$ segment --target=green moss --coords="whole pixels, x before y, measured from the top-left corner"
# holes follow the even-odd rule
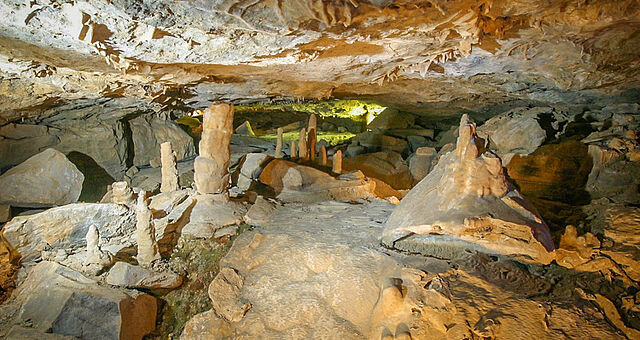
[[[328,100],[326,101],[312,101],[299,103],[277,104],[253,104],[239,105],[235,106],[235,111],[239,113],[254,112],[261,112],[280,111],[278,112],[291,111],[300,112],[310,114],[316,114],[323,117],[332,117],[347,118],[360,121],[366,120],[368,115],[377,115],[386,108],[372,101],[352,100]]]
[[[355,134],[348,132],[327,132],[319,131],[317,134],[317,141],[325,140],[332,146],[342,143],[354,137]],[[284,132],[283,135],[284,145],[290,145],[290,142],[293,140],[298,141],[300,133],[299,131]],[[263,135],[255,136],[258,138],[270,141],[275,143],[277,139],[277,134],[265,134]],[[286,146],[283,148],[287,149]]]
[[[238,233],[229,241],[223,244],[213,240],[182,237],[178,242],[169,260],[169,266],[174,272],[179,273],[185,277],[184,283],[179,289],[171,291],[162,296],[158,296],[162,301],[161,317],[154,333],[145,339],[177,339],[182,331],[186,322],[196,315],[211,309],[211,302],[208,295],[208,287],[220,270],[219,262],[228,252],[235,238],[250,227],[244,224],[238,228]]]

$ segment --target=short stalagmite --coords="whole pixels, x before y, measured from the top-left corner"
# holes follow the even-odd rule
[[[311,131],[312,129],[317,131],[317,117],[315,114],[311,114],[309,118],[308,125],[308,130]]]
[[[282,127],[281,127],[277,129],[277,141],[275,153],[275,158],[282,158],[283,156],[282,152],[283,146],[283,131]]]
[[[85,260],[85,265],[98,264],[96,265],[107,266],[113,263],[113,256],[109,253],[102,250],[101,249],[99,244],[100,240],[100,236],[99,231],[95,224],[91,224],[88,229],[86,236],[87,250],[87,256]]]
[[[334,153],[332,161],[332,172],[337,174],[341,174],[342,172],[342,150],[338,150]]]
[[[112,202],[116,204],[123,204],[131,207],[135,204],[135,200],[133,191],[127,182],[121,181],[123,182],[115,182],[111,184],[112,190]]]
[[[165,142],[161,144],[161,172],[162,180],[160,190],[162,192],[170,192],[174,191],[179,190],[178,177],[178,171],[176,163],[176,156],[173,150],[170,142]]]
[[[137,259],[139,264],[142,266],[149,266],[154,261],[160,258],[158,247],[155,237],[155,229],[152,223],[152,213],[148,206],[146,192],[143,191],[139,193],[136,209],[136,237],[138,249]]]
[[[290,154],[290,158],[293,159],[297,158],[298,154],[297,156],[296,143],[298,143],[294,140],[291,141]]]
[[[306,133],[306,129],[302,128],[300,132],[298,144],[299,158],[302,160],[307,160],[307,146]]]
[[[232,104],[221,103],[219,104],[214,104],[204,112],[202,138],[199,145],[199,149],[200,155],[195,159],[194,166],[195,173],[194,178],[198,192],[205,194],[217,194],[226,192],[229,184],[230,142],[233,131],[233,117],[234,113]]]
[[[325,146],[323,144],[320,149],[320,159],[322,167],[327,165],[327,151]]]

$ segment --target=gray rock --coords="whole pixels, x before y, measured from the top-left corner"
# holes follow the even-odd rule
[[[102,121],[96,118],[91,119],[73,120],[72,119],[56,122],[56,124],[62,131],[59,137],[61,143],[54,148],[66,154],[74,151],[82,153],[90,157],[110,175],[117,180],[122,179],[127,168],[126,161],[128,153],[127,144],[123,124],[119,121]]]
[[[76,202],[81,194],[84,175],[61,153],[53,149],[48,149],[38,154],[33,156],[17,166],[9,170],[0,176],[0,204],[6,204],[19,207],[46,207],[66,204]]]
[[[8,205],[0,205],[0,223],[9,222],[7,221],[11,220],[11,207]]]
[[[125,206],[114,204],[83,203],[85,204],[72,204],[50,209],[33,215],[16,217],[4,226],[2,233],[2,239],[12,250],[12,255],[21,257],[23,263],[41,260],[41,252],[47,248],[56,249],[79,250],[85,247],[85,237],[91,224],[96,225],[103,239],[106,239],[120,247],[128,246],[122,239],[129,238],[135,229],[135,214]],[[117,253],[117,249],[109,248],[112,253]]]
[[[226,226],[238,224],[242,222],[246,209],[241,203],[230,201],[222,195],[198,195],[194,197],[197,201],[191,212],[189,223],[182,228],[182,235],[199,238],[213,238],[215,231]]]
[[[4,126],[0,127],[0,169],[7,166],[17,165],[34,155],[41,152],[47,148],[57,145],[60,141],[58,137],[52,134],[46,126],[40,125],[14,124],[9,124]]]
[[[152,296],[134,291],[124,291],[100,286],[94,281],[83,276],[79,273],[53,262],[43,261],[32,268],[24,282],[15,290],[12,302],[20,305],[18,321],[31,322],[36,330],[73,336],[83,339],[140,339],[154,329],[157,307],[156,299]]]
[[[251,225],[259,226],[267,220],[277,209],[275,204],[267,200],[261,196],[258,196],[255,202],[249,209],[245,217],[245,222]]]
[[[427,139],[425,137],[414,135],[409,135],[407,138],[410,147],[412,152],[415,152],[418,148],[426,146],[428,143]]]
[[[386,108],[383,112],[378,115],[372,122],[368,124],[367,129],[391,129],[406,128],[414,124],[415,118],[412,114],[401,113],[394,109]]]
[[[41,330],[14,325],[5,336],[5,340],[24,340],[28,339],[49,340],[73,340],[78,338],[76,337],[50,333],[47,333]]]
[[[413,154],[409,161],[409,169],[415,183],[416,183],[423,179],[429,172],[432,168],[434,164],[433,163],[437,155],[436,149],[429,147],[422,147],[417,149],[415,154]]]
[[[129,121],[132,133],[134,148],[134,157],[133,164],[137,166],[150,164],[153,167],[159,167],[161,163],[160,154],[160,145],[164,142],[170,142],[175,153],[178,161],[195,155],[195,148],[193,139],[176,124],[174,122],[153,117],[141,116]]]
[[[180,275],[170,272],[158,272],[137,266],[124,262],[117,262],[109,271],[106,278],[106,283],[116,286],[131,288],[158,289],[173,289],[179,287],[182,283],[182,278]]]

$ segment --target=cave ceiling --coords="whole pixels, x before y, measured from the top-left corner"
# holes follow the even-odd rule
[[[202,108],[217,100],[243,102],[340,98],[366,98],[415,112],[448,107],[475,109],[515,100],[554,103],[588,103],[607,97],[623,95],[637,88],[640,65],[640,5],[639,1],[600,0],[519,0],[497,1],[452,0],[406,1],[309,0],[185,1],[121,0],[101,1],[22,1],[0,0],[0,123],[22,119],[36,119],[54,108],[109,102],[110,108],[147,108],[158,112]]]

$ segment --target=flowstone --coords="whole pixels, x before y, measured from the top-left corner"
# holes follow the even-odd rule
[[[553,258],[553,244],[548,228],[530,203],[507,181],[500,158],[485,148],[485,141],[477,136],[474,125],[465,114],[460,123],[456,149],[443,156],[433,170],[408,193],[391,215],[386,223],[382,241],[385,245],[399,249],[418,252],[442,258],[456,258],[471,250],[508,256],[529,262],[549,263]]]

